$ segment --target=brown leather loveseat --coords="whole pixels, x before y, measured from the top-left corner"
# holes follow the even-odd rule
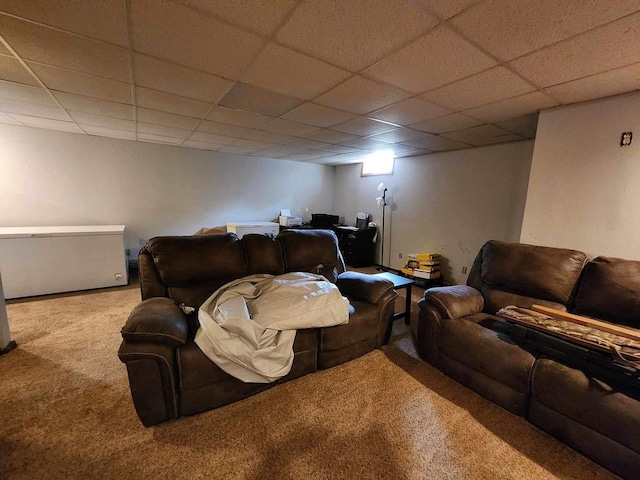
[[[587,357],[590,353],[578,348],[568,354],[561,348],[554,354],[541,355],[539,350],[525,347],[511,332],[507,324],[494,315],[501,308],[511,304],[526,308],[538,304],[640,329],[640,262],[603,257],[588,262],[585,253],[573,250],[489,241],[482,247],[471,269],[467,284],[429,289],[421,301],[417,335],[417,345],[420,356],[458,381],[515,414],[519,415],[617,474],[627,478],[637,478],[640,466],[640,389],[601,381],[600,374],[597,380],[575,367],[580,355]]]
[[[123,339],[118,355],[127,368],[133,401],[139,417],[145,426],[152,426],[167,420],[208,410],[246,397],[269,388],[274,384],[245,383],[225,373],[203,354],[193,341],[198,326],[197,309],[216,289],[233,280],[256,273],[281,274],[293,271],[318,272],[335,284],[350,301],[349,324],[326,328],[298,330],[294,345],[294,360],[292,370],[280,382],[289,380],[354,359],[380,346],[392,314],[396,294],[391,283],[378,277],[354,272],[346,272],[335,234],[329,230],[282,231],[276,238],[264,235],[245,235],[241,240],[234,234],[226,234],[186,237],[157,237],[149,240],[140,252],[139,265],[142,302],[134,309],[122,330]],[[180,304],[194,308],[196,312],[185,315]]]

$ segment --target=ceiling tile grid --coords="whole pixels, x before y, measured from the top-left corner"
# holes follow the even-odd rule
[[[158,2],[153,0],[62,2],[41,0],[30,2],[0,1],[0,123],[243,154],[333,165],[354,162],[378,149],[392,149],[397,157],[534,138],[539,110],[640,89],[640,2],[636,0],[539,0],[359,0],[331,3],[289,0],[275,2],[176,0]]]

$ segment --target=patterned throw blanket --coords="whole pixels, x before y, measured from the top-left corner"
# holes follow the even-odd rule
[[[514,306],[508,306],[497,311],[497,316],[510,321],[522,324],[553,334],[582,345],[611,353],[616,359],[635,367],[640,367],[640,342],[621,336],[568,321],[559,319],[531,310]]]

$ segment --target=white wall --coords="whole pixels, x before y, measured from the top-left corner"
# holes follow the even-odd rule
[[[523,243],[571,248],[583,251],[590,256],[605,255],[640,260],[640,146],[640,92],[545,111],[540,113],[521,237]],[[620,147],[621,132],[634,131],[636,136],[631,146]]]
[[[133,257],[148,238],[158,235],[191,235],[201,228],[224,225],[229,221],[273,221],[281,208],[310,207],[305,219],[309,221],[311,212],[332,212],[335,175],[335,167],[217,153],[193,149],[21,127],[0,125],[0,226],[126,224],[125,242]]]
[[[398,269],[404,265],[407,252],[434,251],[444,256],[443,271],[446,283],[464,283],[468,274],[462,274],[462,267],[470,267],[479,249],[487,240],[494,239],[517,242],[519,240],[533,146],[533,141],[522,142],[414,157],[396,159],[394,173],[388,176],[360,177],[360,164],[337,167],[334,211],[344,216],[347,223],[354,224],[357,211],[371,213],[375,222],[381,224],[381,210],[376,208],[377,186],[382,181],[391,189],[391,206],[387,208],[387,215],[384,264]],[[401,251],[404,259],[398,258]]]

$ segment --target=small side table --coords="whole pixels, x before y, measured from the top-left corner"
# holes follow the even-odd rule
[[[406,289],[406,293],[405,310],[402,312],[394,313],[385,334],[384,345],[389,342],[394,321],[400,318],[404,318],[406,326],[410,324],[410,318],[411,302],[412,298],[411,294],[412,286],[415,283],[413,279],[408,278],[388,272],[384,272],[373,275],[383,278],[392,282],[395,290]]]

